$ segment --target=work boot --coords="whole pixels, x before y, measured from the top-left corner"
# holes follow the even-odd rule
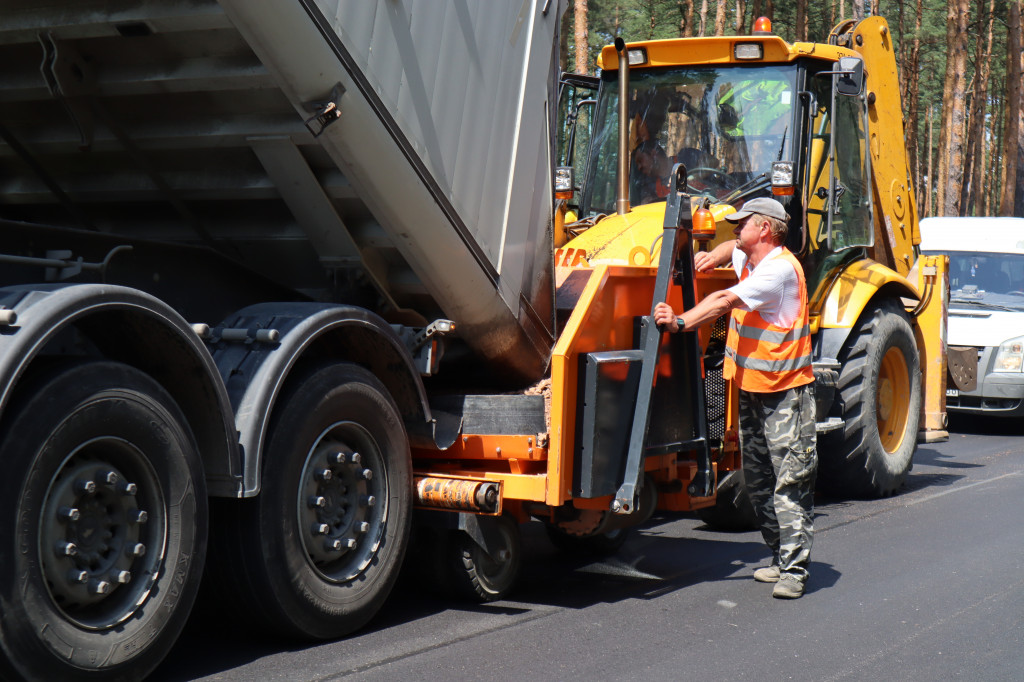
[[[772,597],[783,599],[796,599],[802,597],[804,590],[804,583],[795,577],[789,576],[783,576],[778,581],[773,589]]]
[[[753,576],[756,581],[766,583],[777,583],[780,579],[780,569],[778,565],[773,565],[766,567],[762,567],[755,570]]]

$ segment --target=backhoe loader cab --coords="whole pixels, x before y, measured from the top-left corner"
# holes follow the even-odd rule
[[[715,238],[695,248],[709,248],[734,236],[724,217],[753,197],[770,196],[782,202],[791,217],[787,246],[801,260],[807,277],[817,383],[819,442],[825,445],[820,474],[827,486],[841,493],[865,496],[892,494],[908,472],[919,431],[928,440],[945,438],[943,337],[945,322],[941,308],[941,262],[930,262],[908,281],[920,241],[905,155],[893,49],[885,19],[870,17],[861,23],[840,23],[824,44],[788,43],[767,31],[748,36],[678,39],[624,44],[624,62],[610,45],[600,55],[592,128],[575,136],[590,136],[586,162],[575,161],[581,189],[570,207],[580,220],[565,224],[567,240],[556,259],[556,283],[567,282],[569,270],[604,264],[648,265],[657,261],[670,173],[677,163],[685,169],[685,189],[693,212],[707,208],[717,223]],[[619,137],[626,136],[629,153],[628,212],[617,211]],[[713,285],[698,274],[693,284],[700,296],[728,284],[728,273],[720,270]],[[620,81],[627,78],[627,107],[620,109]],[[562,90],[581,100],[582,81]]]

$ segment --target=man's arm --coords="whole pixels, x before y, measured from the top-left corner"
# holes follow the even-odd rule
[[[704,272],[731,263],[733,252],[735,245],[735,240],[729,240],[718,245],[711,252],[697,252],[694,256],[694,261],[697,272]]]
[[[679,331],[680,327],[679,322],[683,322],[683,328],[692,329],[713,321],[728,313],[734,308],[742,304],[741,299],[734,293],[727,289],[713,292],[700,301],[691,309],[677,316],[671,307],[663,301],[657,304],[654,313],[654,320],[656,324],[663,326],[665,330],[673,333]]]

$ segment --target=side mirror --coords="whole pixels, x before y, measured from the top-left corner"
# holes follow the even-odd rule
[[[858,57],[841,57],[835,73],[839,76],[836,81],[836,89],[838,94],[850,96],[857,96],[863,91],[864,83],[864,67],[863,60]]]

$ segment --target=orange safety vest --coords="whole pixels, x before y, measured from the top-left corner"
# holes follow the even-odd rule
[[[784,248],[779,256],[791,264],[797,275],[801,313],[791,329],[766,322],[757,311],[732,310],[727,338],[723,375],[726,380],[733,379],[740,389],[748,392],[763,393],[783,391],[813,382],[814,378],[812,365],[806,285],[802,267],[789,250]],[[749,272],[745,266],[740,277],[741,281],[748,276]]]

